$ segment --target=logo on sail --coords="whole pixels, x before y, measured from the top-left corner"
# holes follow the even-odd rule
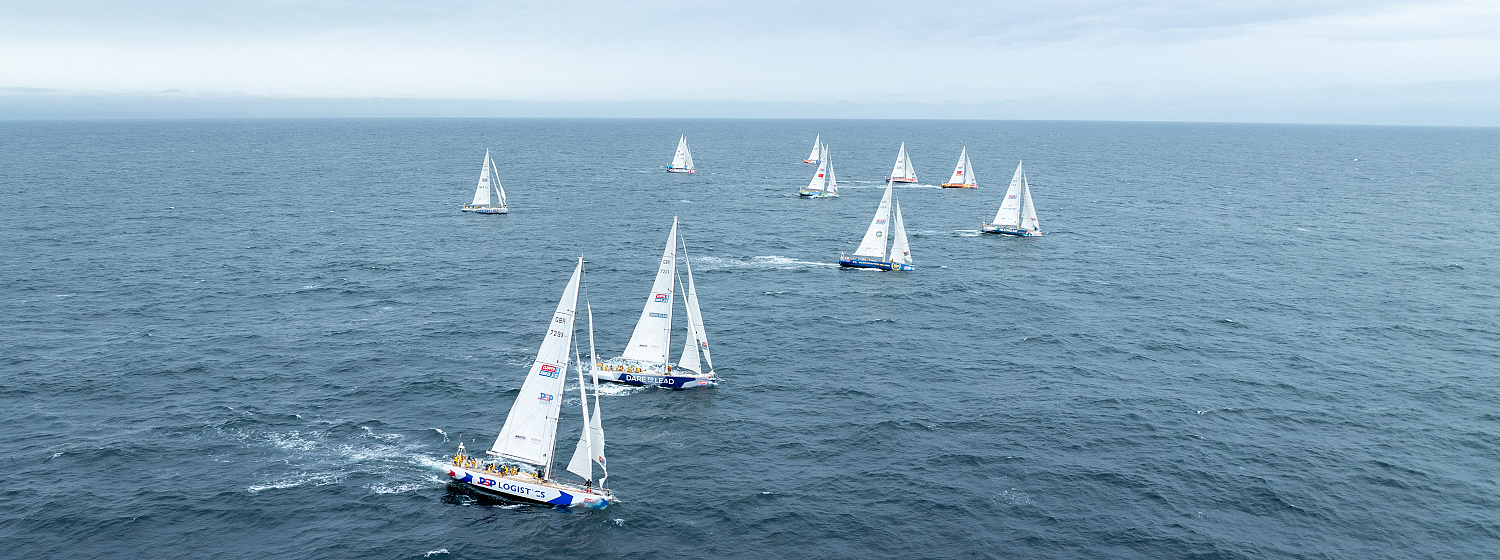
[[[666,302],[668,299],[668,294],[659,293],[654,295],[654,302]]]
[[[549,403],[554,399],[554,395],[542,392],[539,397],[539,401],[545,403]]]
[[[662,313],[649,313],[650,317],[659,318],[665,318],[669,317],[666,314]]]
[[[552,378],[557,378],[559,373],[557,367],[549,364],[543,364],[540,369],[540,375]]]

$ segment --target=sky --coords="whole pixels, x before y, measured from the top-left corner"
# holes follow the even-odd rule
[[[1152,120],[1500,126],[1500,0],[1290,0],[1230,1],[1194,0],[830,1],[696,2],[678,1],[286,0],[10,1],[0,12],[0,119],[159,116],[569,116]]]

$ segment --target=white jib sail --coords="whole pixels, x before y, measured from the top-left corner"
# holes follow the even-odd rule
[[[964,184],[969,185],[977,185],[977,178],[970,158],[967,156],[965,147],[964,161],[963,166],[965,175]]]
[[[598,371],[591,367],[594,396],[592,416],[589,424],[590,434],[590,448],[593,459],[601,468],[603,475],[600,480],[602,485],[602,481],[608,477],[604,448],[605,440],[601,420],[598,375]],[[591,364],[599,364],[594,342],[591,304],[588,304],[589,341],[591,357]]]
[[[582,423],[579,439],[567,467],[568,471],[578,475],[588,482],[593,480],[592,471],[591,450],[592,446],[590,440],[592,433],[590,422],[589,403],[583,371],[581,359],[576,359],[578,375]]]
[[[819,134],[816,138],[810,154],[806,159],[809,161],[820,161],[821,150],[820,137]]]
[[[685,135],[681,137],[671,165],[672,168],[681,169],[691,169],[690,158],[686,141]]]
[[[675,274],[676,238],[678,222],[675,217],[652,289],[642,313],[630,340],[622,355],[625,358],[654,363],[666,363],[669,355],[669,340],[672,321],[671,316],[673,309],[672,300],[676,290],[673,284]]]
[[[831,153],[826,144],[824,145],[823,158],[827,165],[827,183],[825,189],[829,195],[838,193],[836,178],[833,166],[831,162]]]
[[[572,277],[564,291],[537,355],[491,451],[511,459],[539,466],[550,466],[556,437],[556,426],[559,416],[576,311],[576,301],[584,260],[580,257]]]
[[[685,342],[681,355],[677,364],[677,368],[687,370],[696,373],[701,371],[701,366],[699,358],[699,346],[696,336],[696,330],[692,324],[691,318],[689,318],[686,330]],[[677,280],[678,286],[685,295],[687,291],[679,276]],[[691,316],[691,310],[689,310],[689,316]]]
[[[485,206],[489,204],[490,198],[490,184],[491,160],[489,150],[487,150],[485,156],[481,172],[471,206]]]
[[[490,158],[490,168],[492,172],[494,186],[498,200],[498,206],[502,208],[507,207],[506,195],[500,180],[498,170],[493,158]]]
[[[807,186],[806,190],[811,191],[820,191],[824,190],[826,179],[826,174],[828,165],[826,159],[822,157],[821,153],[814,158],[820,162],[814,177]]]
[[[1029,188],[1029,183],[1023,175],[1023,193],[1021,211],[1021,220],[1020,224],[1023,229],[1034,231],[1039,231],[1039,224]]]
[[[1001,205],[998,210],[992,224],[998,226],[1015,227],[1020,225],[1020,198],[1023,188],[1023,175],[1022,162],[1018,162],[1018,166],[1014,174]]]
[[[965,145],[962,151],[955,168],[947,184],[965,184],[965,180],[967,171],[966,164],[968,159]]]
[[[684,263],[687,277],[686,305],[688,313],[688,318],[701,353],[710,373],[713,371],[712,361],[703,321],[696,293],[695,284],[684,240],[683,245],[683,251]]]
[[[892,198],[892,183],[888,181],[887,188],[863,239],[859,247],[854,254],[858,256],[873,257],[880,260],[884,260],[886,255],[886,247]]]
[[[894,263],[903,263],[908,264],[912,262],[909,246],[899,205],[899,201],[896,201],[894,210],[895,214],[894,222],[893,241],[891,249],[890,261]]]

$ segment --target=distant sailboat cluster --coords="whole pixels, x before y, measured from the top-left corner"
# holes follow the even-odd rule
[[[719,381],[713,363],[687,247],[674,217],[647,299],[624,350],[616,357],[601,359],[596,352],[591,302],[585,302],[589,360],[583,361],[574,332],[578,326],[578,301],[586,261],[579,257],[530,368],[492,447],[480,456],[472,456],[461,442],[446,473],[454,484],[505,498],[553,505],[601,508],[619,501],[603,484],[607,477],[599,388],[601,381],[678,390],[716,385]],[[915,271],[899,198],[894,194],[895,183],[914,184],[918,179],[903,141],[877,207],[856,250],[839,254],[840,267],[896,271]],[[982,232],[1024,237],[1038,237],[1040,230],[1027,176],[1019,163],[994,219],[982,225]],[[580,478],[566,481],[553,471],[564,388],[571,367],[578,377],[581,425],[579,437],[565,471]],[[473,199],[462,211],[485,214],[503,214],[509,211],[496,164],[487,149]],[[813,179],[797,193],[804,198],[837,198],[840,194],[829,146],[818,134],[804,163],[818,163]],[[950,178],[942,187],[977,188],[973,167],[965,146]],[[695,170],[686,139],[682,134],[668,172],[692,174]],[[682,301],[681,348],[675,363],[671,362],[678,300]]]

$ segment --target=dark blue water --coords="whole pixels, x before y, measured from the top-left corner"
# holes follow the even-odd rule
[[[1477,558],[1500,554],[1500,129],[1050,122],[657,120],[256,120],[252,121],[0,122],[0,543],[7,557],[171,558],[552,557]],[[599,512],[482,502],[447,487],[438,466],[461,438],[493,441],[578,254],[585,254],[601,354],[618,355],[634,326],[673,215],[681,216],[722,386],[699,391],[616,390],[603,401],[612,487],[625,502]],[[905,140],[923,184],[941,183],[967,144],[981,189],[898,188],[917,272],[841,271],[830,263],[859,242],[900,142]],[[1025,159],[1045,237],[1021,239],[977,235],[1019,159]],[[485,147],[495,149],[514,213],[500,217],[464,214]],[[813,168],[800,164],[815,133],[831,142],[843,198],[797,199]],[[693,145],[697,175],[664,174],[679,133]],[[578,417],[567,416],[561,430],[569,447]]]

